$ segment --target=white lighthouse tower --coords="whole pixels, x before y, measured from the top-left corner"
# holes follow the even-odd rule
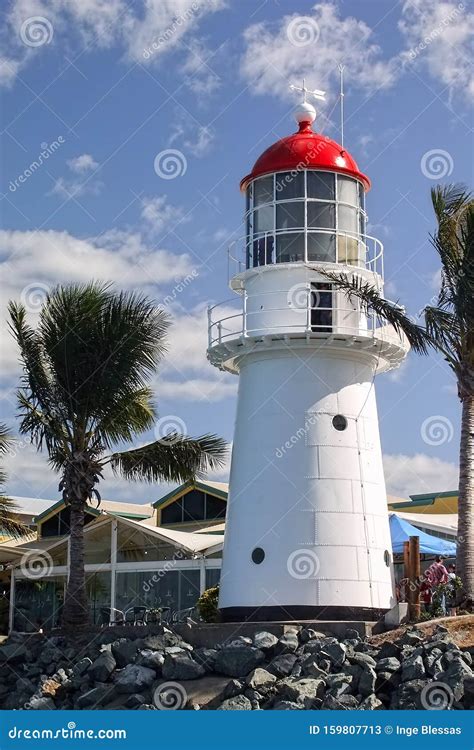
[[[224,620],[372,619],[393,606],[392,554],[374,385],[374,376],[401,364],[409,345],[393,329],[362,311],[358,302],[336,289],[320,271],[330,271],[363,278],[383,290],[383,248],[380,241],[366,234],[365,195],[371,184],[348,152],[332,140],[312,130],[316,110],[306,102],[306,89],[303,103],[297,109],[298,132],[275,143],[263,153],[240,185],[246,197],[246,233],[242,245],[242,261],[229,285],[238,296],[238,310],[226,302],[209,309],[209,361],[221,369],[238,374],[239,385],[219,604]]]

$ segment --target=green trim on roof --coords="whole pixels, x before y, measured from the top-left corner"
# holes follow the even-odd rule
[[[188,480],[187,482],[179,486],[152,504],[152,508],[158,508],[175,496],[183,492],[183,490],[195,488],[224,500],[228,499],[228,493],[205,483],[205,482],[194,481]]]
[[[147,519],[151,517],[150,515],[136,514],[124,512],[116,511],[106,511],[109,515],[113,515],[119,517],[132,519],[138,519],[142,520]]]
[[[414,502],[427,500],[432,499],[434,500],[438,498],[455,497],[459,495],[458,490],[451,491],[447,491],[443,492],[422,494],[410,495],[410,497]]]
[[[48,516],[52,511],[60,510],[67,506],[64,501],[60,500],[48,509],[39,515],[33,518],[32,522],[36,524],[41,521],[44,517]],[[101,513],[101,511],[97,509],[87,505],[86,512],[95,516],[99,516]]]

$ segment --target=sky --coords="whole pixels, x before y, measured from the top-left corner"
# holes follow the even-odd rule
[[[3,288],[1,308],[2,418],[17,435],[15,392],[20,372],[14,343],[6,328],[7,299],[23,300],[33,325],[48,290],[60,283],[107,280],[124,289],[139,289],[166,306],[173,319],[167,355],[154,382],[160,422],[139,440],[146,443],[174,425],[194,436],[212,431],[232,441],[238,378],[215,370],[206,360],[206,306],[231,298],[227,273],[227,247],[242,236],[243,201],[238,183],[268,145],[296,130],[292,112],[299,99],[288,87],[306,78],[308,87],[326,90],[326,102],[319,102],[315,129],[340,141],[338,64],[345,65],[345,145],[373,182],[367,199],[370,233],[384,242],[386,296],[405,304],[410,315],[418,316],[425,305],[435,300],[441,266],[428,236],[436,229],[430,202],[430,188],[448,182],[471,182],[473,85],[469,75],[469,39],[474,23],[469,4],[436,0],[365,0],[316,3],[299,0],[134,0],[16,0],[4,3],[0,39],[1,152],[0,249]],[[456,488],[460,411],[453,375],[440,357],[410,355],[400,369],[378,377],[376,383],[387,492],[398,496]],[[58,478],[24,436],[19,436],[6,461],[8,494],[58,499]],[[160,485],[132,484],[107,475],[101,488],[103,497],[138,502],[154,501],[170,488]],[[211,477],[226,480],[229,466]]]

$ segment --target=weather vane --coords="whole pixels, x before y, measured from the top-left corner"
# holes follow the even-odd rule
[[[321,100],[325,100],[325,92],[320,90],[312,90],[308,89],[305,85],[305,80],[303,77],[303,83],[302,87],[298,87],[290,83],[290,89],[295,91],[299,91],[303,93],[303,102],[306,103],[307,101],[307,94],[309,94],[317,99]]]

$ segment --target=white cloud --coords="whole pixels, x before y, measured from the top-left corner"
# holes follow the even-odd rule
[[[65,231],[42,230],[38,231],[0,231],[0,259],[4,284],[2,299],[3,307],[0,311],[2,322],[6,319],[5,304],[10,299],[21,299],[32,314],[38,311],[47,290],[58,283],[87,282],[91,279],[115,282],[119,288],[154,288],[175,282],[195,270],[188,254],[175,254],[165,249],[151,249],[144,243],[140,234],[116,230],[112,230],[97,238],[83,239],[77,238]],[[2,349],[3,371],[7,375],[17,371],[17,352],[11,336],[2,331]]]
[[[173,206],[167,202],[167,195],[151,197],[144,197],[141,202],[142,208],[141,215],[144,220],[150,225],[150,229],[155,233],[160,233],[166,228],[178,223],[183,219],[183,212],[182,208]]]
[[[246,47],[241,66],[243,76],[251,85],[254,92],[260,94],[272,94],[288,99],[288,82],[300,85],[302,77],[306,77],[308,85],[325,90],[334,85],[339,74],[337,63],[344,63],[346,67],[345,73],[347,81],[367,90],[390,87],[396,79],[396,61],[384,60],[381,48],[375,43],[370,27],[364,22],[350,16],[342,18],[336,6],[329,2],[315,4],[312,12],[306,16],[295,14],[284,16],[275,27],[267,22],[252,25],[244,33]]]
[[[214,60],[211,52],[201,40],[195,39],[190,41],[188,48],[188,54],[181,68],[181,72],[184,76],[184,81],[188,88],[197,96],[201,102],[204,97],[206,99],[216,91],[221,85],[221,79],[215,69],[219,64]]]
[[[171,135],[167,143],[170,146],[178,141],[180,149],[184,152],[187,157],[190,154],[199,159],[208,153],[215,138],[215,132],[211,127],[196,125],[195,121],[190,119],[188,113],[181,111],[175,117]]]
[[[68,167],[75,173],[79,174],[83,174],[96,169],[99,165],[90,154],[85,153],[67,161]]]
[[[468,3],[460,3],[455,0],[405,0],[402,10],[402,18],[399,23],[399,27],[406,41],[407,49],[401,56],[405,63],[427,69],[431,76],[445,86],[448,86],[451,92],[458,91],[467,96],[474,96],[474,87],[470,71],[470,62],[472,55],[472,35],[474,31],[474,13],[468,11]]]
[[[384,468],[388,494],[406,498],[413,494],[419,494],[433,492],[449,491],[455,489],[458,485],[458,468],[455,464],[424,454],[417,454],[413,456],[399,455],[384,455]]]

